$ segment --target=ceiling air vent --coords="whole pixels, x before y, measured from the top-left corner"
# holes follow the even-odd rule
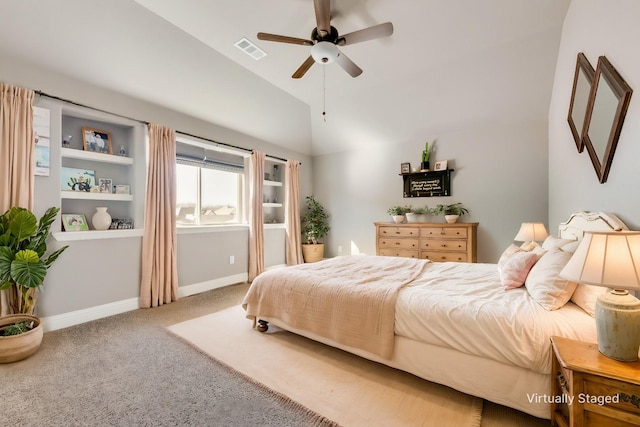
[[[243,38],[234,44],[234,45],[241,50],[254,59],[258,60],[262,58],[268,54],[259,48],[247,39]]]

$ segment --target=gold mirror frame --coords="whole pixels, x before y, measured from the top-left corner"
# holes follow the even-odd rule
[[[586,113],[583,135],[583,142],[588,152],[600,183],[606,182],[631,97],[632,90],[618,72],[604,56],[599,56]]]
[[[568,115],[568,122],[579,153],[583,152],[584,146],[582,137],[584,128],[589,97],[594,79],[595,71],[591,64],[583,53],[578,53],[576,64],[571,98]]]

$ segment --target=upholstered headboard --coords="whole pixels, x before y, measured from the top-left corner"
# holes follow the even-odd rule
[[[628,230],[628,228],[615,214],[600,212],[593,213],[580,211],[573,213],[567,221],[559,224],[559,237],[564,239],[575,240],[582,240],[585,231],[605,231]]]

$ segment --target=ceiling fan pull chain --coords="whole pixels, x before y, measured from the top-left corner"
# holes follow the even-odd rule
[[[326,121],[326,66],[323,66],[323,111],[322,113],[323,117],[325,123]]]

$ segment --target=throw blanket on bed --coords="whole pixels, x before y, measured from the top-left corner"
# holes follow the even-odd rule
[[[392,357],[394,345],[394,328],[395,306],[399,290],[423,273],[429,261],[404,258],[369,256],[347,256],[334,258],[315,263],[305,264],[266,271],[254,280],[242,304],[247,313],[247,318],[254,319],[262,317],[278,319],[295,328],[312,332],[345,345],[369,351],[387,359]]]

